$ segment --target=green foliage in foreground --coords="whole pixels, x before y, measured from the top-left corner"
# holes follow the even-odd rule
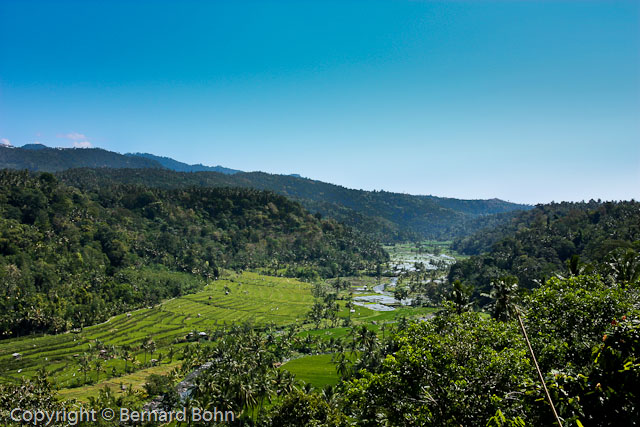
[[[346,357],[335,357],[334,362],[342,380],[336,387],[302,392],[292,376],[277,366],[277,362],[290,357],[300,344],[295,329],[258,331],[249,327],[224,329],[211,343],[189,344],[182,371],[187,373],[207,362],[212,362],[196,379],[192,399],[185,404],[194,406],[231,408],[245,423],[267,426],[314,425],[397,426],[494,426],[552,425],[554,421],[517,323],[512,318],[502,321],[469,312],[458,313],[450,305],[432,320],[405,325],[399,322],[392,334],[382,339],[361,325],[351,331],[342,345]],[[524,324],[534,349],[539,354],[542,371],[563,425],[631,426],[640,424],[640,358],[640,290],[637,282],[625,284],[623,289],[596,276],[580,276],[570,279],[553,279],[525,298],[520,309],[524,314]],[[35,387],[31,394],[46,403],[51,395],[50,386],[27,381],[17,387]],[[123,398],[106,391],[88,405],[122,405]],[[0,412],[14,401],[7,395],[17,386],[0,386],[0,395],[5,396]],[[149,386],[160,394],[170,381],[149,378]]]
[[[276,427],[296,427],[300,426],[325,427],[329,427],[348,426],[347,418],[334,407],[328,403],[320,396],[316,394],[308,394],[298,391],[294,391],[279,405],[269,425]]]
[[[288,266],[287,275],[308,278],[352,274],[385,261],[387,256],[380,246],[333,220],[323,220],[309,213],[299,204],[272,193],[246,189],[224,188],[197,188],[165,190],[135,186],[105,185],[90,191],[62,184],[50,173],[33,174],[0,170],[0,338],[36,333],[57,333],[103,321],[115,314],[194,292],[206,280],[217,279],[222,268],[241,270],[264,267],[279,271],[280,266]],[[193,279],[175,280],[175,272],[193,274]]]
[[[439,317],[431,321],[414,325],[394,338],[393,345],[398,350],[386,356],[378,372],[362,372],[360,377],[347,383],[346,399],[348,407],[361,425],[378,425],[381,416],[392,425],[480,425],[478,420],[485,420],[508,401],[522,395],[531,385],[530,369],[525,348],[515,325],[483,320],[478,314],[465,314]],[[518,409],[510,406],[506,408],[508,416],[519,414]]]
[[[474,313],[457,314],[452,306],[442,315],[422,324],[415,324],[394,336],[391,341],[379,347],[381,363],[372,361],[366,369],[353,373],[344,386],[344,411],[358,420],[356,425],[373,426],[383,422],[394,426],[451,425],[522,425],[552,425],[554,421],[521,334],[515,320],[501,321],[486,319]],[[623,287],[608,284],[597,276],[581,276],[569,279],[553,279],[526,298],[522,308],[526,313],[524,324],[539,359],[544,376],[564,425],[574,425],[579,421],[586,425],[611,426],[640,424],[640,365],[638,357],[640,346],[640,291],[637,283]]]

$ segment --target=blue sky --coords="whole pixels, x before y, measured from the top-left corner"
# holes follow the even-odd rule
[[[293,173],[349,187],[466,198],[497,198],[530,203],[566,200],[640,198],[640,1],[298,1],[284,2],[208,1],[154,2],[1,0],[0,5],[0,139],[17,146],[37,141],[50,146],[95,146],[119,152],[149,152],[187,162],[280,173]]]

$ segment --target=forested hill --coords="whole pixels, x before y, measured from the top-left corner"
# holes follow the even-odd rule
[[[74,185],[90,188],[97,188],[110,182],[138,184],[163,188],[183,188],[189,186],[211,187],[232,186],[270,190],[298,201],[311,211],[339,220],[383,241],[432,238],[439,239],[448,239],[469,234],[484,227],[500,223],[508,219],[512,212],[531,207],[497,200],[464,200],[441,198],[430,196],[418,196],[380,191],[369,191],[349,189],[341,186],[303,178],[257,172],[228,175],[209,172],[181,173],[165,170],[98,170],[80,169],[66,171],[59,174],[62,180]]]
[[[52,148],[39,144],[29,144],[21,148],[0,146],[0,168],[37,171],[55,172],[73,168],[82,167],[102,168],[106,167],[115,168],[163,168],[161,164],[152,159],[141,157],[131,157],[98,148],[89,149],[81,148]]]
[[[221,268],[238,269],[264,267],[273,272],[298,277],[349,275],[387,260],[388,256],[379,245],[333,220],[322,220],[306,211],[301,205],[276,194],[250,189],[226,188],[197,188],[170,190],[118,184],[104,184],[93,190],[79,188],[62,183],[50,173],[37,174],[0,170],[0,323],[0,335],[7,336],[31,332],[56,332],[105,320],[111,315],[192,291],[205,281],[215,279]]]
[[[307,209],[335,219],[358,229],[381,241],[398,241],[431,238],[444,240],[467,235],[481,228],[498,224],[509,218],[509,213],[531,207],[511,203],[496,199],[486,200],[464,200],[431,196],[417,196],[397,193],[357,190],[291,175],[275,175],[259,172],[246,173],[219,166],[190,165],[165,157],[138,153],[124,155],[100,149],[55,149],[32,144],[21,148],[0,147],[0,168],[23,169],[56,172],[77,168],[146,169],[136,172],[127,170],[70,172],[62,175],[67,180],[77,186],[109,184],[114,181],[131,184],[135,183],[160,188],[183,188],[189,186],[215,187],[224,186],[252,188],[273,191],[301,202]],[[171,171],[193,173],[177,174]]]
[[[473,287],[477,293],[489,290],[493,280],[509,275],[515,275],[523,287],[531,288],[555,274],[570,275],[584,272],[607,264],[626,265],[624,274],[640,276],[640,203],[635,201],[615,202],[590,201],[581,203],[556,203],[536,206],[533,210],[519,213],[504,224],[497,227],[484,229],[473,235],[455,241],[453,247],[460,252],[474,255],[468,259],[457,263],[451,268],[450,281],[459,280]]]

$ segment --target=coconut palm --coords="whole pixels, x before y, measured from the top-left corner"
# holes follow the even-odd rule
[[[128,361],[131,360],[131,347],[127,345],[123,346],[120,352],[121,359],[125,362],[124,371],[126,374],[128,366]]]
[[[88,382],[87,381],[87,373],[91,370],[89,357],[85,354],[79,358],[79,371],[83,373],[84,375],[84,383]]]
[[[336,364],[336,370],[339,375],[343,378],[348,378],[351,374],[351,369],[352,363],[346,355],[345,353],[338,353],[334,355],[332,362]]]
[[[100,372],[104,372],[105,371],[103,365],[103,363],[101,359],[98,359],[94,360],[94,368],[96,372],[96,383],[100,382],[99,381],[99,376]]]
[[[620,248],[611,252],[608,256],[605,264],[607,272],[612,276],[614,280],[622,286],[626,286],[631,283],[637,282],[640,278],[640,255],[632,249],[624,249]]]
[[[460,314],[471,309],[472,304],[470,300],[471,289],[467,286],[463,285],[460,280],[455,280],[452,285],[453,287],[450,298],[454,305],[456,313]]]
[[[512,276],[508,276],[500,279],[492,283],[492,291],[488,294],[483,294],[481,295],[492,299],[492,301],[489,305],[490,311],[494,319],[505,321],[515,318],[517,313],[518,307],[517,305],[518,297],[517,293],[518,289],[518,282],[516,277]]]

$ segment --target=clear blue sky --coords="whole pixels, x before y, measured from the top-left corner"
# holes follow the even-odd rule
[[[17,146],[36,141],[52,146],[90,145],[120,152],[149,152],[187,162],[280,173],[295,173],[348,187],[467,198],[498,198],[529,203],[564,200],[640,198],[640,2],[636,1],[310,1],[271,2],[265,1],[18,1],[0,0],[0,139]]]

